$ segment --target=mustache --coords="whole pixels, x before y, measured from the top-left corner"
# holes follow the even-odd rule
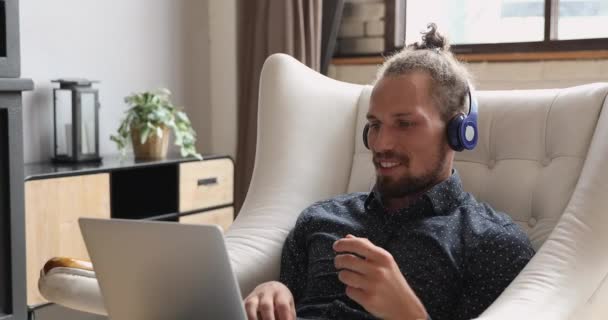
[[[382,152],[374,152],[373,155],[373,163],[377,166],[378,166],[380,161],[390,161],[399,162],[407,166],[408,166],[410,160],[408,156],[401,154],[399,154],[393,151],[386,151]]]

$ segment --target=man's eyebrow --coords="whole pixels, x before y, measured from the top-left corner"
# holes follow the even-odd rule
[[[393,118],[406,117],[414,115],[410,112],[407,112],[403,113],[396,113],[391,115]],[[366,116],[367,120],[376,120],[377,118],[373,115],[368,113]]]
[[[397,113],[392,115],[392,117],[405,117],[412,116],[412,113],[410,112],[407,112],[403,113]]]

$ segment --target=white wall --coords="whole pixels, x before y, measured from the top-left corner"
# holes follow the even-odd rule
[[[84,77],[102,81],[97,86],[100,92],[100,135],[101,153],[105,155],[117,153],[115,146],[109,139],[109,135],[115,131],[126,107],[122,98],[134,91],[166,87],[174,92],[174,102],[187,106],[187,112],[196,115],[196,127],[200,140],[201,152],[211,152],[209,80],[209,49],[208,0],[108,0],[102,1],[56,0],[52,1],[20,0],[21,59],[21,76],[33,79],[36,87],[35,91],[24,94],[24,150],[26,162],[47,161],[52,153],[52,93],[50,80],[61,77]]]
[[[608,82],[608,60],[570,60],[568,61],[546,61],[524,62],[485,62],[469,63],[468,68],[472,72],[477,89],[486,90],[513,89],[560,88],[594,82]],[[336,79],[349,82],[364,84],[370,84],[375,77],[378,66],[372,65],[333,65],[330,69],[330,76]]]

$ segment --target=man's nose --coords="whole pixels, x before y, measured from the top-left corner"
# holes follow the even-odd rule
[[[389,128],[382,127],[378,129],[378,130],[373,143],[372,148],[377,152],[382,152],[394,149],[396,140],[394,135]]]

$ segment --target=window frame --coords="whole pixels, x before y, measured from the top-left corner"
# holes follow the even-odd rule
[[[559,40],[555,39],[557,34],[557,26],[559,14],[558,9],[558,4],[559,0],[544,0],[544,41],[524,42],[494,43],[474,44],[455,44],[451,46],[451,51],[457,54],[482,54],[505,53],[551,52],[580,51],[608,50],[608,38],[597,38],[566,40]],[[407,0],[385,0],[386,11],[385,22],[385,50],[384,54],[389,54],[404,47],[406,41],[410,43],[410,39],[405,39],[405,23],[407,8]],[[402,34],[396,30],[402,30]]]

